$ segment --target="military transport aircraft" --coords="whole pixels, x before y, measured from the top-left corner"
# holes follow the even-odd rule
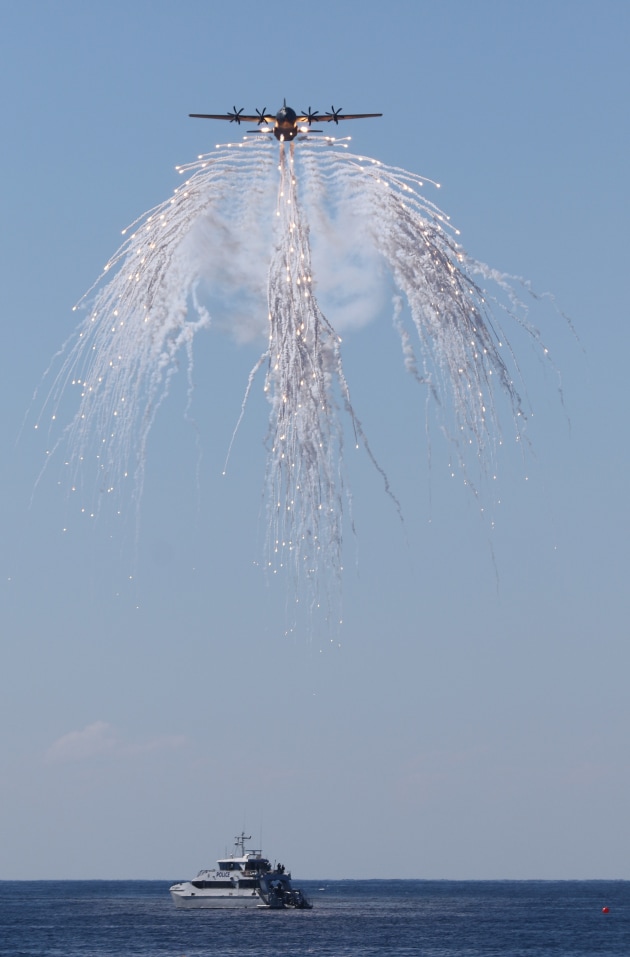
[[[321,114],[316,111],[307,110],[300,114],[287,105],[285,99],[282,107],[275,115],[267,113],[266,108],[261,111],[256,108],[256,115],[243,115],[243,108],[237,110],[234,105],[233,111],[226,114],[189,114],[190,117],[223,120],[234,122],[239,126],[242,121],[256,123],[262,129],[246,131],[267,133],[272,132],[280,142],[291,141],[300,133],[322,132],[311,128],[312,123],[333,122],[337,125],[340,120],[347,120],[382,116],[382,113],[360,114],[342,114],[341,108],[337,109],[331,106],[331,111]]]

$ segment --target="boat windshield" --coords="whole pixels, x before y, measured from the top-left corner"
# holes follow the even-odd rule
[[[270,870],[270,864],[267,859],[259,858],[254,859],[250,859],[246,864],[246,870],[251,871],[255,871],[266,872]]]

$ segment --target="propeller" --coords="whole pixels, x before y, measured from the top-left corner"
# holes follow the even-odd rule
[[[262,111],[261,111],[256,108],[256,112],[259,117],[258,121],[258,125],[262,125],[262,124],[267,122],[266,107],[264,107]]]
[[[327,112],[326,115],[332,119],[337,125],[339,121],[338,117],[342,110],[342,108],[335,110],[334,106],[331,106],[331,112]]]
[[[303,111],[303,115],[306,119],[310,126],[313,121],[317,121],[318,117],[318,111],[311,111],[310,105],[307,111]]]
[[[241,121],[241,114],[243,113],[244,107],[237,110],[235,106],[233,108],[233,112],[228,111],[227,115],[230,117],[230,122],[235,122],[240,125]]]

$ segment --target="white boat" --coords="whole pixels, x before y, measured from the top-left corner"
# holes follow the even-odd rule
[[[246,850],[245,842],[252,839],[243,832],[235,840],[235,849],[240,852],[218,860],[216,868],[200,871],[195,879],[174,884],[169,889],[175,906],[182,908],[221,908],[270,907],[276,909],[287,907],[300,908],[310,908],[310,904],[302,892],[292,887],[291,876],[281,864],[272,866],[267,858],[263,857],[260,850]]]

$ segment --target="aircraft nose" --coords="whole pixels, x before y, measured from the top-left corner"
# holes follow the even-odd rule
[[[284,106],[277,112],[276,119],[280,122],[287,121],[291,122],[295,122],[297,115],[293,109],[289,107]]]

